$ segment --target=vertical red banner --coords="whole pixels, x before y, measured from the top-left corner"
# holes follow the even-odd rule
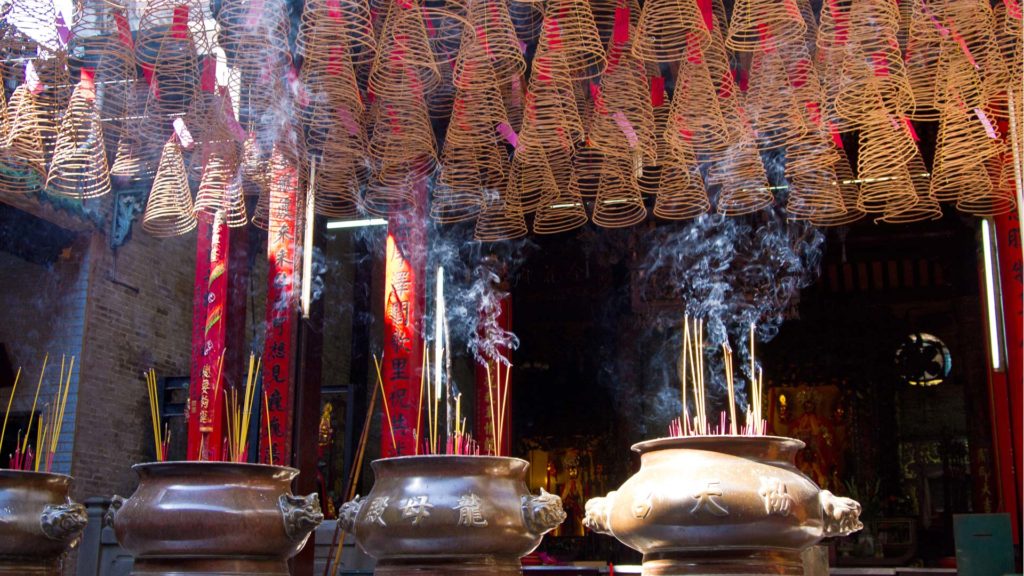
[[[222,217],[216,217],[212,223],[199,225],[193,310],[193,337],[189,410],[188,454],[190,459],[219,460],[222,456],[221,428],[223,415],[222,392],[223,375],[219,369],[226,343],[226,322],[227,306],[229,231]]]
[[[297,321],[297,290],[295,286],[296,244],[299,233],[297,222],[299,212],[298,174],[296,166],[276,150],[271,162],[268,237],[267,243],[268,275],[265,346],[263,356],[263,388],[267,396],[266,402],[269,413],[269,437],[260,431],[260,461],[267,464],[270,460],[270,446],[275,464],[290,464],[292,435],[294,384],[294,333]]]
[[[476,383],[475,400],[476,411],[474,435],[484,452],[489,452],[496,441],[491,414],[499,414],[498,406],[502,400],[498,396],[496,366],[500,366],[503,390],[507,388],[505,401],[506,413],[503,420],[502,445],[496,454],[509,455],[511,446],[511,378],[506,382],[507,365],[502,362],[495,363],[494,358],[487,358],[491,372],[489,381],[486,366],[478,363],[475,370],[475,379]],[[510,333],[512,328],[511,296],[507,296],[500,301],[500,313],[497,319],[500,329]],[[497,353],[509,360],[511,351],[503,346],[497,348]],[[492,411],[491,404],[492,398],[496,408]]]
[[[381,441],[381,456],[410,455],[416,453],[416,430],[422,366],[422,340],[420,328],[422,312],[423,281],[421,277],[423,269],[422,256],[425,252],[422,220],[415,214],[407,217],[397,216],[389,220],[386,248],[385,279],[384,349],[381,368],[384,391],[387,397],[390,420],[383,418]]]
[[[1020,503],[1022,483],[1021,459],[1024,455],[1024,255],[1022,251],[1021,224],[1016,211],[994,217],[996,242],[999,261],[999,278],[1002,294],[1004,338],[1006,346],[1005,375],[1005,395],[993,394],[993,409],[1007,412],[1011,426],[1001,431],[1004,437],[996,439],[999,449],[1000,468],[1004,470],[1001,480],[1001,489],[1003,505],[1008,508],[1017,528],[1014,532],[1018,543],[1020,535]],[[1013,470],[1012,476],[1006,471]]]

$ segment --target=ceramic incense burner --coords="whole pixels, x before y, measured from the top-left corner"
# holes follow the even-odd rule
[[[235,575],[288,576],[287,561],[302,549],[311,533],[323,520],[317,494],[297,498],[291,494],[291,483],[299,471],[287,467],[221,462],[161,462],[133,466],[139,477],[139,486],[130,499],[115,497],[107,521],[112,524],[119,543],[135,557],[133,575]]]
[[[69,550],[76,546],[87,521],[86,507],[70,501],[69,492],[72,479],[67,475],[13,470],[0,470],[0,575],[60,575],[61,561]]]
[[[530,495],[525,482],[529,463],[517,458],[482,456],[432,456],[390,457],[374,461],[375,484],[368,496],[345,503],[341,511],[342,528],[354,535],[360,548],[378,560],[376,575],[512,575],[521,573],[520,559],[538,547],[544,534],[561,524],[565,517],[560,498],[542,491],[539,496]]]
[[[657,439],[636,444],[631,448],[641,454],[641,469],[616,491],[587,502],[585,525],[592,530],[612,536],[644,554],[643,571],[644,576],[671,576],[687,574],[804,574],[799,552],[826,537],[849,534],[861,528],[859,503],[822,490],[796,468],[795,456],[805,445],[796,439],[762,436],[706,436]]]

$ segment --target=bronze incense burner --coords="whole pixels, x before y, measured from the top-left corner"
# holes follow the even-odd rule
[[[70,500],[69,492],[72,479],[67,475],[13,470],[0,470],[0,575],[60,575],[62,559],[70,549],[77,545],[87,520],[85,507]]]
[[[676,576],[696,574],[768,574],[803,575],[800,552],[825,537],[849,534],[861,528],[859,503],[822,490],[796,468],[795,456],[805,443],[794,439],[765,436],[702,436],[658,439],[635,444],[632,449],[641,454],[641,469],[616,491],[587,502],[585,525],[592,530],[613,536],[630,547],[643,553],[643,576]]]
[[[221,462],[161,462],[133,466],[139,477],[139,486],[128,500],[115,496],[107,521],[112,523],[118,542],[135,557],[133,575],[186,576],[241,575],[288,576],[287,561],[302,549],[311,533],[323,520],[317,494],[297,498],[291,494],[291,483],[299,471],[287,467]]]
[[[374,487],[365,498],[357,497],[342,507],[340,520],[345,530],[353,534],[361,549],[378,560],[376,574],[382,576],[428,575],[493,576],[521,574],[520,558],[538,547],[544,534],[561,524],[565,517],[560,498],[542,491],[539,496],[530,495],[526,483],[529,463],[515,457],[432,455],[388,458],[372,462],[375,478]]]

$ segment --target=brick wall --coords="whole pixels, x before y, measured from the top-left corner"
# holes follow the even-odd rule
[[[108,247],[106,236],[93,234],[89,248],[88,296],[85,312],[85,329],[74,458],[72,470],[76,478],[74,496],[81,498],[113,494],[130,495],[135,485],[135,476],[130,469],[132,464],[151,460],[154,454],[146,388],[142,376],[143,370],[153,367],[159,376],[188,375],[191,332],[191,309],[195,255],[195,234],[173,239],[155,239],[140,231],[137,224],[131,240],[115,252]]]

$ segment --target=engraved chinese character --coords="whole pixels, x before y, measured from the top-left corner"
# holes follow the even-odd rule
[[[433,504],[429,504],[429,496],[425,495],[407,499],[406,503],[401,507],[403,519],[412,518],[412,525],[419,525],[421,520],[430,516],[429,509],[434,508]]]
[[[458,503],[454,508],[460,511],[458,526],[475,527],[486,527],[488,524],[487,520],[483,518],[481,507],[482,502],[480,498],[472,493],[461,496]]]
[[[728,509],[721,504],[717,499],[723,496],[723,492],[718,481],[706,482],[706,488],[700,490],[694,493],[693,497],[696,501],[690,513],[694,515],[703,510],[717,517],[722,517],[730,515]]]
[[[776,514],[784,517],[789,515],[793,504],[793,499],[788,493],[786,485],[780,480],[775,478],[761,476],[761,486],[758,493],[764,501],[765,509],[768,515]]]
[[[653,491],[648,490],[643,492],[638,493],[633,503],[631,510],[634,518],[642,520],[647,518],[653,507]]]
[[[388,496],[376,498],[371,502],[366,516],[366,521],[370,523],[375,523],[385,527],[387,526],[382,517],[389,503],[390,497]]]

